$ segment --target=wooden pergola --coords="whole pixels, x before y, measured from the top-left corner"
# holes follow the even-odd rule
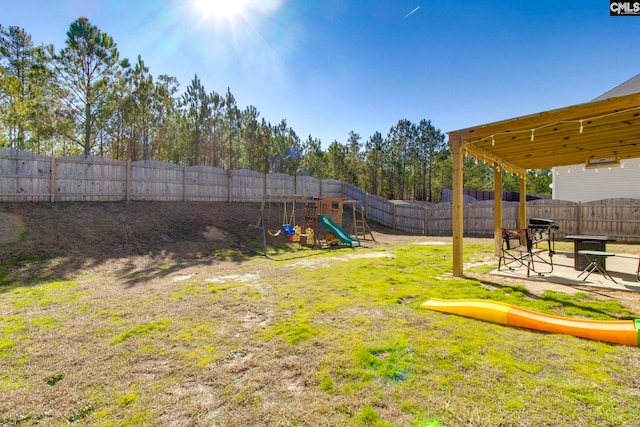
[[[571,106],[454,131],[448,133],[453,163],[453,194],[452,217],[453,249],[453,276],[463,277],[463,159],[468,155],[493,166],[494,174],[494,191],[497,196],[501,193],[503,171],[514,173],[520,178],[520,195],[526,194],[526,171],[579,164],[592,168],[616,166],[622,160],[640,157],[640,92]],[[502,213],[502,197],[494,197],[494,235],[497,252],[501,243]],[[520,197],[518,227],[526,228],[526,197]]]

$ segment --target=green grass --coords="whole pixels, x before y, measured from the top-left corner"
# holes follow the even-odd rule
[[[420,304],[431,298],[488,298],[555,315],[606,320],[634,317],[639,314],[615,301],[584,292],[571,295],[550,291],[534,298],[523,285],[488,287],[476,280],[451,276],[451,247],[414,245],[367,249],[299,252],[302,256],[275,261],[258,257],[234,266],[237,276],[255,274],[256,280],[211,282],[220,264],[208,267],[184,281],[141,282],[131,289],[124,284],[131,277],[143,277],[132,270],[120,283],[112,274],[96,287],[77,279],[41,282],[27,286],[10,285],[3,288],[0,323],[0,401],[6,401],[9,412],[0,416],[0,425],[158,425],[176,423],[199,425],[293,425],[400,426],[534,425],[635,426],[640,415],[638,348],[516,328],[421,309]],[[467,245],[465,262],[480,263],[488,257],[490,265],[477,267],[479,271],[495,267],[491,245]],[[43,403],[30,404],[28,397],[37,394]]]
[[[23,286],[15,284],[7,287],[7,291],[11,291],[14,308],[19,308],[30,305],[41,305],[41,306],[58,303],[67,303],[75,300],[83,294],[83,291],[78,291],[78,282],[73,280],[51,280],[53,281],[42,282],[36,285]]]
[[[603,393],[594,385],[613,382],[609,367],[601,362],[617,352],[620,347],[575,338],[520,330],[450,315],[421,311],[419,304],[430,298],[484,298],[510,303],[547,313],[594,319],[612,319],[632,316],[633,312],[616,302],[604,301],[583,293],[572,296],[549,291],[540,298],[531,299],[524,286],[506,286],[493,291],[479,285],[478,281],[452,278],[448,275],[451,255],[448,247],[415,246],[395,249],[393,257],[353,260],[346,263],[337,263],[324,270],[298,269],[293,273],[299,280],[284,283],[278,289],[281,295],[279,307],[283,317],[266,333],[281,337],[293,347],[304,345],[304,341],[331,343],[322,366],[318,387],[325,393],[371,396],[389,389],[396,390],[400,403],[405,390],[418,402],[429,401],[429,394],[459,393],[454,406],[462,408],[480,404],[484,408],[479,419],[484,426],[505,421],[499,414],[507,410],[509,422],[518,422],[521,413],[530,413],[534,423],[546,422],[544,416],[536,416],[536,404],[542,405],[540,413],[557,419],[550,424],[567,422],[576,410],[575,403],[603,408],[602,422],[610,417],[623,420],[614,410],[620,403]],[[368,425],[381,425],[374,410],[364,408],[356,418]],[[558,408],[572,407],[549,414],[555,406],[543,401],[545,394],[533,395],[528,390],[550,390],[550,398]],[[441,417],[456,420],[449,415],[417,410],[425,419]],[[470,254],[490,251],[491,247],[479,247],[464,251]],[[413,409],[422,406],[409,400],[401,403]],[[627,399],[636,412],[640,405]]]
[[[132,338],[137,337],[142,337],[150,334],[155,331],[163,331],[170,327],[173,320],[168,318],[160,320],[160,321],[137,325],[127,330],[115,337],[112,341],[113,344],[118,344],[126,341]]]

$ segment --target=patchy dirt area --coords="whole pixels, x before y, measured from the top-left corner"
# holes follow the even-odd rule
[[[10,244],[23,234],[20,246],[9,248],[23,253],[37,253],[45,257],[64,255],[78,259],[106,260],[158,253],[187,258],[196,258],[226,250],[237,241],[239,233],[244,229],[260,207],[256,204],[222,203],[197,203],[165,202],[89,203],[33,203],[0,204],[0,226],[4,237],[3,244]]]
[[[254,244],[260,243],[261,236],[248,225],[254,223],[260,207],[259,203],[139,202],[87,203],[0,203],[0,265],[11,266],[12,278],[29,280],[36,276],[45,279],[61,279],[90,274],[101,274],[150,269],[159,265],[173,265],[175,270],[187,268],[195,274],[204,274],[214,266],[215,273],[222,276],[238,274],[239,266],[246,257],[238,248],[239,241],[245,233]],[[392,234],[388,229],[377,227],[374,232],[377,242],[367,241],[363,245],[381,245],[424,239],[418,236]],[[268,237],[268,249],[285,252],[295,246],[283,234],[276,238]],[[273,269],[271,264],[265,263],[263,275],[276,275],[280,269]]]
[[[14,264],[14,269],[24,271],[25,279],[35,276],[46,278],[66,278],[80,274],[101,273],[149,268],[154,265],[169,263],[189,268],[190,274],[202,274],[211,267],[211,262],[233,259],[238,253],[238,241],[254,221],[259,208],[259,203],[157,202],[129,202],[97,203],[0,203],[0,265]],[[513,278],[469,272],[469,275],[489,283],[525,285],[533,294],[540,294],[547,290],[562,292],[592,292],[605,298],[619,299],[640,313],[640,293],[568,287],[546,282],[524,282]],[[364,247],[382,247],[403,244],[421,244],[430,245],[451,244],[451,236],[424,236],[405,234],[370,223],[376,241],[363,240]],[[215,262],[215,270],[219,277],[236,277],[239,263],[237,257],[234,262]],[[290,243],[284,238],[269,238],[268,246],[286,249]],[[348,257],[323,257],[322,263],[348,261]],[[280,272],[266,264],[262,275],[276,275]],[[381,252],[369,253],[354,252],[353,256],[383,256]],[[57,262],[44,264],[32,263],[36,259],[57,259]],[[464,238],[467,243],[479,242],[486,243],[488,239]],[[317,261],[307,259],[302,261],[311,269]],[[627,251],[625,247],[615,247],[616,251]],[[350,220],[345,213],[345,222]]]
[[[393,257],[399,245],[451,245],[451,237],[406,235],[372,224],[375,241],[363,240],[364,249],[315,256],[313,251],[300,251],[285,239],[269,239],[270,250],[281,249],[281,259],[248,256],[238,251],[237,242],[254,218],[260,205],[216,203],[129,203],[0,204],[0,279],[25,288],[16,290],[6,302],[16,314],[6,318],[0,330],[13,331],[12,341],[5,341],[4,365],[10,373],[0,377],[0,425],[89,424],[98,420],[141,420],[130,424],[176,425],[255,425],[257,419],[264,425],[345,425],[357,415],[350,408],[359,408],[370,395],[354,387],[350,393],[326,393],[325,361],[333,346],[313,337],[293,349],[286,339],[270,339],[268,333],[281,327],[292,333],[306,333],[305,323],[288,314],[303,301],[302,294],[321,295],[322,282],[315,279],[306,288],[290,278],[291,266],[298,265],[308,269],[341,265],[358,258]],[[380,334],[380,325],[394,324],[430,330],[424,318],[409,318],[406,304],[417,301],[410,294],[386,311],[379,306],[358,306],[359,297],[348,305],[348,310],[319,312],[317,323],[331,322],[340,333],[365,325],[358,333],[365,336]],[[530,283],[507,277],[476,273],[467,265],[468,275],[480,279],[485,286],[524,285],[535,295],[550,289],[566,292],[571,289],[544,282]],[[383,419],[394,420],[399,425],[414,425],[410,413],[400,410],[388,388],[376,398],[375,409]],[[640,313],[640,294],[629,292],[598,293],[601,298],[616,298]],[[465,239],[466,243],[489,243],[489,239]],[[451,408],[448,391],[442,407]],[[394,355],[382,352],[379,361]]]

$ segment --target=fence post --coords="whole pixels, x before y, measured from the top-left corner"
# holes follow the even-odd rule
[[[582,218],[582,202],[578,202],[577,207],[577,233],[578,235],[582,234],[583,229]]]
[[[55,202],[55,183],[56,177],[55,164],[56,166],[55,160],[55,156],[51,155],[50,177],[50,202],[53,203]]]
[[[267,173],[263,174],[263,196],[267,194],[268,189],[267,182]]]
[[[392,203],[393,207],[393,217],[392,221],[393,225],[393,229],[396,229],[396,204],[394,203]]]
[[[183,166],[182,171],[182,175],[183,195],[182,200],[183,202],[187,201],[187,195],[186,176],[186,166]]]
[[[131,183],[131,161],[127,159],[126,168],[126,180],[125,197],[125,201],[130,201]]]
[[[424,230],[423,234],[426,235],[428,235],[428,215],[429,207],[426,203],[424,211]]]
[[[365,216],[368,217],[369,215],[369,193],[365,193],[365,203],[364,201]]]
[[[463,237],[465,234],[464,228],[466,228],[466,235],[469,236],[471,232],[470,222],[471,214],[471,203],[468,203],[466,206],[467,213],[465,222],[465,226],[463,229]]]
[[[228,175],[227,196],[227,201],[229,204],[232,200],[232,188],[233,172],[230,168],[228,171]]]

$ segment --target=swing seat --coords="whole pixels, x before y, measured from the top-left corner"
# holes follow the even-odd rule
[[[295,234],[295,231],[291,225],[287,224],[283,224],[282,226],[282,230],[289,236],[291,236]]]

